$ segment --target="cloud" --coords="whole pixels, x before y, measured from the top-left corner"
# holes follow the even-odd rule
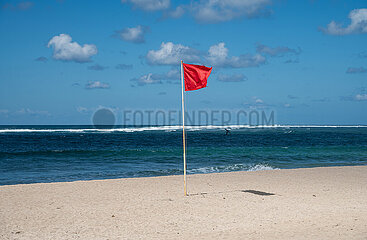
[[[273,105],[265,103],[265,101],[264,100],[260,98],[255,96],[256,97],[252,97],[251,100],[247,101],[242,104],[245,108],[252,109],[267,109],[271,107],[273,107]]]
[[[326,28],[321,28],[321,32],[322,31],[327,34],[334,35],[346,35],[350,34],[367,33],[367,10],[366,8],[364,9],[355,9],[350,12],[348,16],[349,19],[350,17],[350,24],[344,28],[342,24],[332,21],[328,24]]]
[[[155,79],[153,74],[151,73],[148,74],[140,76],[142,77],[136,78],[131,79],[131,81],[135,81],[139,86],[143,86],[149,84],[160,84],[163,82],[159,79]]]
[[[32,110],[28,108],[23,108],[17,111],[15,111],[15,114],[19,115],[23,115],[40,116],[51,116],[51,114],[47,111]]]
[[[298,55],[301,53],[301,49],[300,48],[296,49],[292,49],[288,47],[282,46],[273,48],[262,44],[258,44],[257,47],[256,51],[261,54],[264,54],[273,57],[280,57],[291,54]]]
[[[263,17],[271,14],[271,11],[267,8],[271,4],[271,0],[229,0],[225,1],[221,0],[202,0],[198,1],[194,1],[189,5],[187,6],[197,22],[204,23],[213,23],[229,21],[238,18],[246,17],[247,18]]]
[[[358,101],[366,101],[367,99],[367,94],[357,94],[356,96],[355,94],[355,99]]]
[[[225,43],[221,42],[216,45],[211,46],[208,51],[208,55],[206,57],[207,61],[213,66],[218,67],[244,68],[251,67],[257,67],[265,63],[267,59],[263,56],[259,54],[252,55],[248,54],[244,54],[239,56],[235,56],[229,57],[228,54],[228,49],[225,47]]]
[[[53,47],[53,58],[57,60],[70,61],[78,62],[79,63],[90,62],[91,60],[90,58],[98,52],[96,46],[92,44],[85,44],[81,46],[76,42],[72,42],[71,36],[67,34],[62,34],[53,37],[48,43],[48,48]]]
[[[122,3],[128,3],[132,4],[134,8],[138,8],[141,9],[145,11],[151,11],[164,10],[169,8],[170,6],[170,0],[121,0]]]
[[[123,30],[116,31],[114,36],[119,38],[125,41],[135,43],[144,43],[145,41],[145,34],[149,31],[149,27],[138,25],[137,27],[127,28],[121,29]]]
[[[178,68],[174,68],[163,74],[153,74],[152,76],[156,79],[164,80],[168,80],[169,82],[174,81],[180,81],[181,77],[180,74],[180,70]]]
[[[235,74],[231,75],[219,74],[217,78],[219,80],[217,81],[228,82],[242,82],[247,80],[247,77],[243,74]]]
[[[121,70],[129,70],[133,68],[133,65],[131,64],[119,64],[114,68]]]
[[[282,106],[285,108],[293,108],[293,106],[291,104],[287,103],[286,103]]]
[[[181,6],[177,6],[174,10],[167,11],[163,13],[163,17],[162,17],[163,19],[168,18],[179,18],[183,16],[185,12],[185,6],[183,5],[179,5]]]
[[[37,58],[36,57],[35,61],[46,62],[49,60],[45,57],[42,56]]]
[[[257,67],[261,65],[266,63],[266,58],[259,54],[243,54],[239,56],[229,56],[229,50],[225,47],[225,43],[222,42],[211,46],[206,54],[203,53],[196,49],[186,46],[179,44],[175,44],[171,42],[162,42],[159,50],[150,50],[145,57],[148,64],[153,65],[179,65],[181,59],[185,62],[197,63],[201,63],[210,65],[215,67],[232,68],[238,68]]]
[[[34,4],[33,2],[28,1],[25,1],[21,2],[17,3],[19,4],[14,5],[10,3],[7,3],[2,6],[3,9],[18,10],[27,10],[31,8]]]
[[[367,68],[361,67],[357,68],[351,67],[349,67],[346,72],[346,73],[350,74],[365,73],[367,72]]]
[[[87,108],[79,106],[79,107],[76,108],[77,112],[82,113],[87,113],[89,110]]]
[[[263,103],[265,102],[261,99],[257,98],[255,99],[255,103]]]
[[[341,100],[346,101],[356,101],[358,102],[363,101],[367,101],[367,94],[365,93],[360,93],[355,95],[349,96],[344,96],[340,97]]]
[[[87,89],[109,89],[110,87],[111,86],[107,83],[103,83],[99,81],[91,81],[87,83],[85,87]]]
[[[133,81],[137,83],[137,85],[142,86],[152,84],[162,84],[163,82],[170,83],[179,83],[180,79],[180,71],[177,69],[172,69],[166,73],[162,74],[155,74],[151,73],[143,75],[140,77],[131,79],[131,81]]]
[[[107,69],[108,67],[97,64],[90,66],[88,66],[89,71],[90,70],[101,71]]]
[[[21,109],[14,111],[10,111],[6,109],[0,109],[0,115],[4,115],[6,117],[10,117],[28,116],[37,117],[49,117],[53,115],[47,111],[41,110],[33,110],[29,108],[21,108]]]
[[[200,60],[199,51],[196,50],[192,48],[179,44],[175,44],[171,42],[162,42],[159,50],[151,50],[147,52],[146,58],[147,62],[152,65],[176,65],[180,64],[180,60],[182,60],[190,62],[196,62]]]
[[[272,4],[272,0],[229,0],[225,1],[219,0],[194,0],[187,4],[183,4],[176,7],[177,8],[170,9],[171,4],[170,0],[121,0],[122,3],[129,3],[133,5],[133,8],[140,9],[146,11],[164,11],[162,18],[179,18],[183,16],[186,11],[191,14],[198,23],[214,23],[230,21],[234,19],[264,17],[271,15],[272,11],[268,7]]]

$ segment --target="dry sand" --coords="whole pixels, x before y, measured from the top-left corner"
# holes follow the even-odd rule
[[[218,239],[367,239],[367,165],[357,167],[342,167],[226,173],[195,175],[190,175],[188,179],[190,196],[183,197],[182,176],[71,182],[4,186],[0,186],[0,239]]]

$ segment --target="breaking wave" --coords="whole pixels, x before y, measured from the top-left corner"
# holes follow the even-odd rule
[[[131,132],[154,131],[165,131],[167,132],[181,130],[183,126],[154,126],[150,127],[127,127],[119,128],[119,127],[107,129],[89,128],[82,128],[78,129],[68,128],[63,129],[39,128],[12,128],[0,129],[0,133],[56,133],[60,132],[75,133],[101,133],[124,132],[128,133]],[[254,126],[250,125],[231,125],[223,126],[209,125],[204,126],[185,126],[185,130],[192,131],[209,130],[232,129],[245,129],[284,128],[342,128],[360,128],[367,127],[366,125],[351,125],[347,126],[339,125],[258,125]]]
[[[194,169],[188,170],[187,172],[191,174],[202,173],[209,173],[224,172],[243,171],[254,171],[273,170],[278,170],[278,168],[275,168],[265,164],[247,165],[241,164],[232,164],[234,165],[220,166],[205,167]]]

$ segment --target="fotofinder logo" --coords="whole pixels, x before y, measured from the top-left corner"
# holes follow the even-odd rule
[[[114,127],[116,123],[116,119],[115,115],[113,111],[107,108],[101,108],[94,112],[92,119],[92,122],[95,128],[112,128]]]
[[[275,125],[275,113],[273,110],[269,111],[261,110],[262,111],[254,110],[249,111],[243,110],[194,110],[192,111],[185,111],[185,125],[202,126],[207,126],[211,125],[215,126],[238,125],[263,126],[271,126]],[[124,110],[122,113],[122,125],[127,126],[167,126],[182,125],[182,112],[177,110],[155,110]]]

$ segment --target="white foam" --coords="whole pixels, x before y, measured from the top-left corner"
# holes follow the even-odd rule
[[[239,164],[232,164],[234,165],[208,167],[204,167],[195,169],[191,169],[187,171],[187,172],[191,174],[198,173],[208,173],[223,172],[242,171],[254,171],[273,170],[278,170],[278,168],[274,168],[268,165],[264,164],[249,165]]]
[[[99,132],[103,133],[118,132],[130,132],[153,131],[164,131],[168,132],[180,130],[182,129],[182,126],[155,126],[151,127],[129,127],[123,128],[101,129],[86,128],[82,129],[21,129],[23,128],[15,129],[0,129],[0,133],[46,133],[59,132],[78,133]],[[185,129],[189,131],[211,130],[222,129],[245,129],[282,128],[337,128],[363,128],[367,127],[366,125],[260,125],[256,126],[248,125],[228,125],[224,126],[212,125],[207,125],[203,126],[185,126]]]
[[[272,166],[257,164],[259,165],[256,165],[252,167],[249,169],[247,170],[250,171],[256,171],[271,170],[279,170],[279,168],[275,168],[271,167]]]

